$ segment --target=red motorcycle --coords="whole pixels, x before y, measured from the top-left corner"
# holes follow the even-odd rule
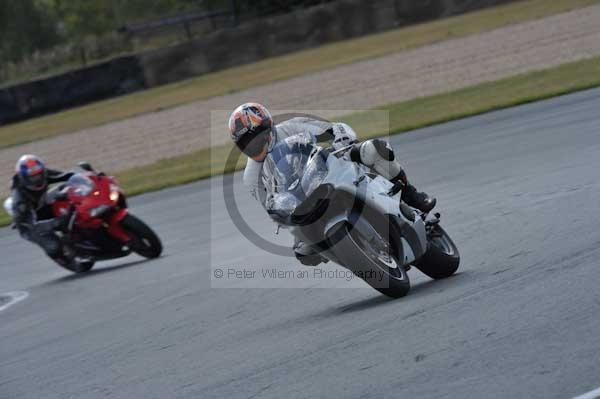
[[[84,172],[75,174],[55,193],[56,197],[53,203],[53,210],[55,217],[71,213],[71,217],[67,228],[61,234],[65,244],[65,251],[75,251],[71,255],[75,261],[70,266],[64,266],[69,270],[78,273],[90,271],[96,261],[112,259],[127,256],[133,252],[147,258],[158,258],[162,252],[162,243],[156,233],[141,220],[129,213],[125,195],[113,177],[94,171],[89,164],[81,162],[80,166]]]

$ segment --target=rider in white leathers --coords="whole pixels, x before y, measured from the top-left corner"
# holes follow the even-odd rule
[[[436,200],[417,190],[408,182],[406,175],[388,143],[380,139],[373,139],[359,143],[356,134],[351,127],[343,123],[331,123],[307,117],[295,117],[275,125],[269,111],[262,105],[255,103],[245,103],[234,110],[229,121],[229,127],[232,140],[248,158],[243,178],[244,184],[249,188],[252,195],[265,207],[266,197],[266,189],[262,181],[263,161],[276,143],[288,137],[300,134],[309,134],[318,142],[330,142],[335,150],[353,145],[349,153],[349,159],[367,166],[393,183],[402,185],[402,200],[409,205],[428,213],[435,206]],[[298,260],[305,265],[316,265],[327,260],[297,239],[294,245],[294,251]]]

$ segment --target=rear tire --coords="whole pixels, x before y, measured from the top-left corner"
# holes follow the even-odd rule
[[[447,233],[438,224],[433,231],[437,236],[429,239],[428,244],[428,250],[417,263],[415,267],[428,276],[433,279],[441,279],[446,278],[455,273],[459,266],[460,262],[460,255],[458,249]]]
[[[392,267],[375,257],[370,255],[366,249],[361,246],[361,241],[357,234],[357,229],[353,228],[346,224],[335,233],[343,235],[334,241],[337,248],[335,253],[339,260],[343,262],[343,266],[347,268],[377,291],[387,296],[394,298],[400,298],[406,296],[410,289],[410,281],[405,269],[394,254],[393,256],[396,267]]]
[[[146,258],[150,259],[159,257],[161,254],[163,249],[161,241],[154,231],[141,220],[133,215],[127,214],[121,222],[121,226],[131,238],[129,245],[132,251]]]

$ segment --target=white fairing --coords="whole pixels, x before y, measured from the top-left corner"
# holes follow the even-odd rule
[[[327,186],[327,193],[334,192],[338,195],[344,193],[341,197],[358,199],[376,214],[389,215],[395,220],[397,226],[401,231],[401,244],[403,248],[403,259],[397,259],[403,264],[408,265],[423,255],[427,247],[427,235],[424,220],[420,217],[407,218],[400,209],[400,193],[389,196],[393,185],[389,180],[373,172],[366,166],[329,154],[325,159],[326,165],[322,164],[323,158],[312,148],[311,155],[307,155],[305,147],[296,153],[282,152],[285,157],[284,170],[278,172],[291,176],[288,180],[280,179],[275,187],[276,182],[274,161],[267,163],[264,185],[268,196],[272,196],[273,200],[268,204],[267,208],[271,214],[291,215],[306,197],[301,195],[311,195],[318,187]],[[318,231],[308,229],[304,226],[295,226],[291,231],[300,241],[313,242],[313,238],[319,239],[330,237],[330,233],[335,234],[335,227],[352,218],[351,222],[366,239],[382,239],[373,226],[355,210],[332,206],[324,226],[319,226]],[[302,172],[295,166],[301,162],[307,163]],[[293,193],[300,183],[302,190],[300,194]],[[292,147],[284,147],[284,151],[293,151]],[[294,173],[303,173],[301,178]],[[290,144],[297,144],[288,138]],[[310,178],[310,182],[305,181],[306,176]],[[315,162],[310,164],[311,157]],[[296,162],[291,167],[290,162]],[[343,206],[348,205],[342,201]]]
[[[4,208],[7,214],[11,216],[11,217],[14,216],[13,211],[13,201],[11,196],[4,201]]]
[[[408,242],[404,237],[403,237],[402,236],[401,241],[403,247],[403,251],[404,255],[403,264],[408,264],[412,263],[415,259],[416,258],[412,249],[412,248]]]
[[[406,219],[399,211],[400,192],[391,197],[387,194],[392,187],[392,183],[388,180],[380,176],[366,175],[366,167],[355,163],[350,163],[346,160],[334,157],[327,158],[329,172],[324,181],[333,185],[339,190],[343,190],[357,197],[361,198],[374,209],[378,209],[383,214],[394,214],[400,217],[411,226],[419,240],[422,249],[427,248],[427,239],[424,221],[419,216],[412,222]],[[402,242],[405,258],[403,264],[409,264],[415,260],[417,256],[406,239],[402,238]],[[360,176],[366,177],[360,180]],[[332,224],[336,221],[332,219]],[[423,254],[418,254],[419,257]]]

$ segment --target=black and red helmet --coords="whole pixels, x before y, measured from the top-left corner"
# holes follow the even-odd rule
[[[37,156],[28,154],[20,157],[15,166],[15,170],[22,184],[27,190],[34,191],[41,191],[47,189],[47,170],[43,161]]]
[[[271,134],[273,127],[273,119],[269,111],[263,105],[256,103],[245,103],[236,108],[231,115],[229,121],[229,127],[231,138],[238,148],[245,154],[250,157],[256,157],[267,152],[268,146],[271,140]]]

